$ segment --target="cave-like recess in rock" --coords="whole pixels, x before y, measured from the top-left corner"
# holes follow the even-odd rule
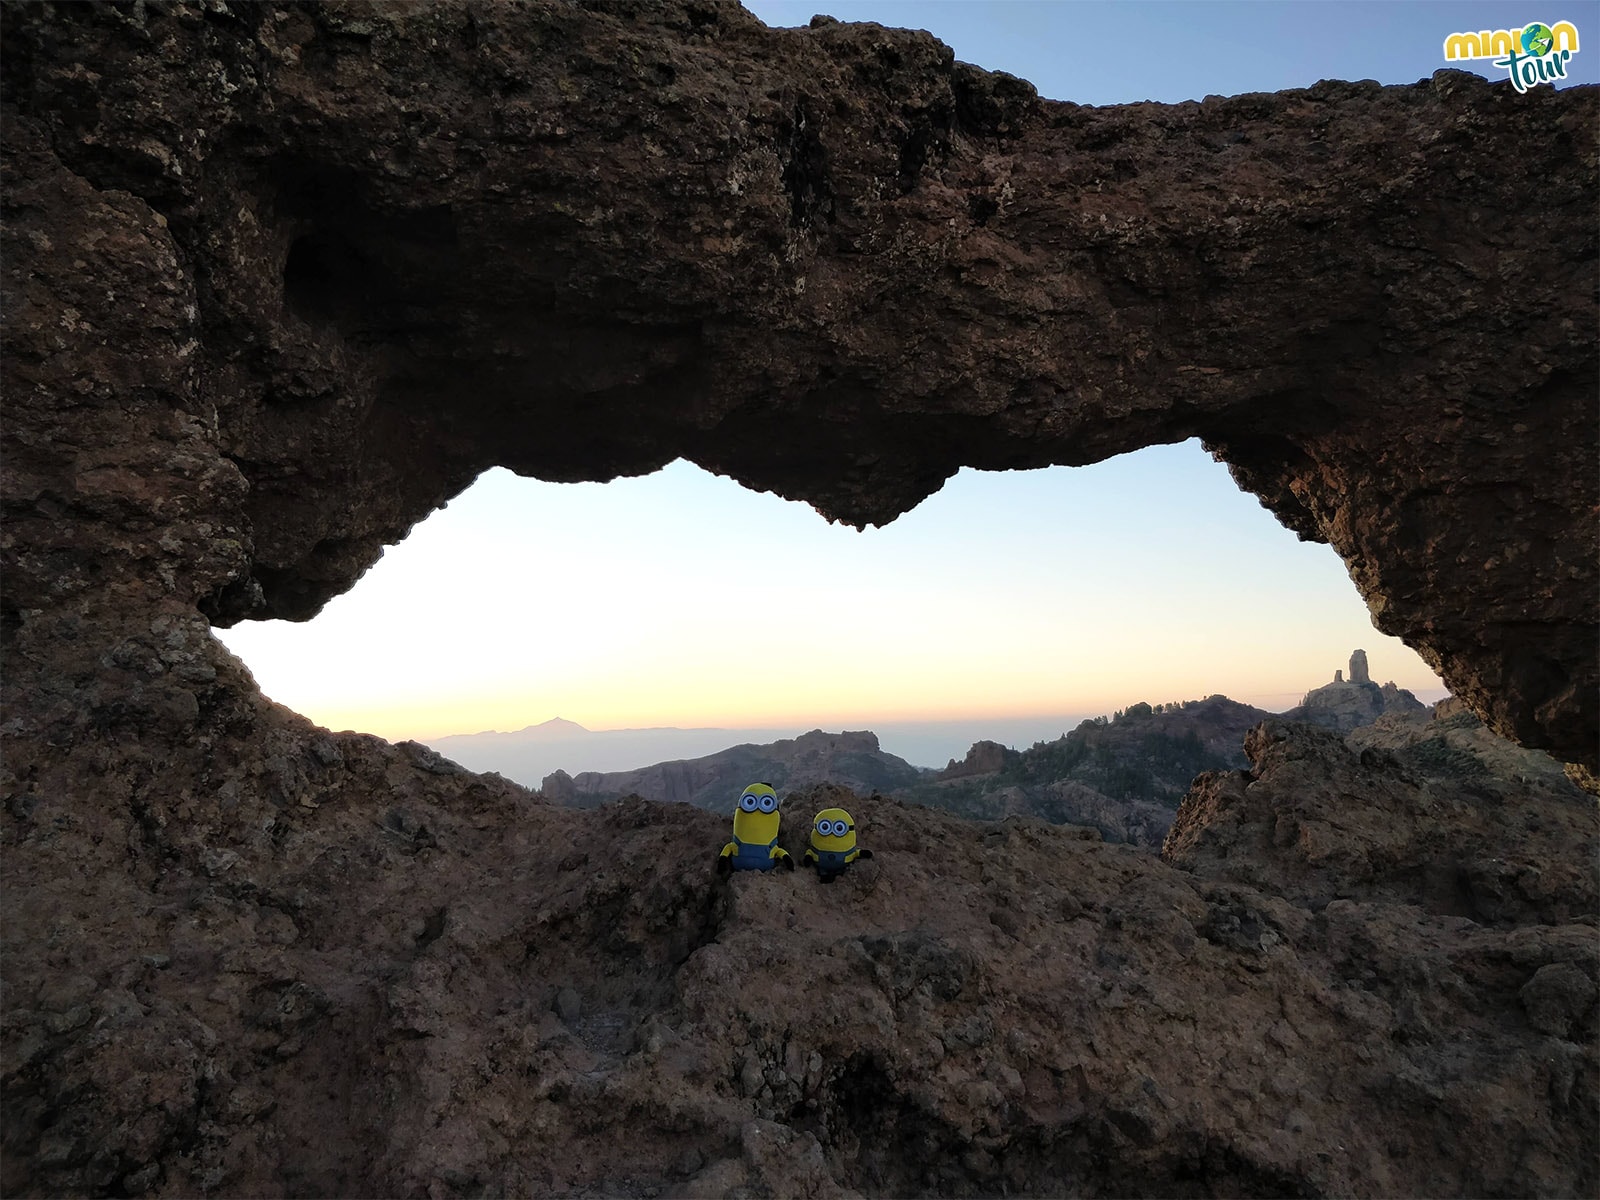
[[[420,8],[8,6],[4,47],[11,286],[20,320],[7,323],[9,629],[70,604],[191,605],[215,622],[312,615],[414,524],[491,464],[558,481],[649,471],[679,456],[854,523],[893,520],[958,469],[1084,464],[1148,444],[1200,437],[1289,529],[1337,549],[1383,631],[1404,638],[1497,730],[1569,760],[1596,764],[1595,89],[1515,91],[1450,71],[1408,88],[1334,82],[1277,94],[1095,109],[1041,100],[1026,82],[963,65],[927,34],[824,22],[808,30],[769,30],[739,8],[686,2],[637,10],[450,3]]]

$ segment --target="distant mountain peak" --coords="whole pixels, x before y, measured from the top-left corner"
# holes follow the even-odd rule
[[[539,724],[525,727],[521,732],[565,736],[573,734],[592,732],[580,724],[566,720],[557,716]]]
[[[1371,680],[1365,651],[1357,649],[1349,661],[1350,678],[1345,680],[1343,671],[1335,670],[1334,681],[1309,691],[1299,706],[1284,713],[1284,719],[1310,723],[1347,733],[1373,722],[1380,716],[1391,711],[1422,712],[1426,708],[1409,690],[1401,689],[1392,681],[1380,686]]]

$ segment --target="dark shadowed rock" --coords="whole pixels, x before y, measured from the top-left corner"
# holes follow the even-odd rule
[[[1537,1030],[1554,1036],[1575,1040],[1585,1035],[1591,1040],[1595,1034],[1594,1021],[1587,1019],[1594,1008],[1597,992],[1596,983],[1591,974],[1575,963],[1546,963],[1539,969],[1519,993],[1530,1023]]]
[[[929,35],[833,23],[779,32],[730,5],[253,5],[177,2],[0,8],[4,420],[3,595],[5,1014],[0,1026],[0,1192],[9,1195],[1030,1194],[1594,1194],[1599,1086],[1585,978],[1594,980],[1594,807],[1504,793],[1318,735],[1263,733],[1251,775],[1215,776],[1186,803],[1172,866],[1029,818],[975,825],[868,797],[850,802],[877,855],[822,892],[808,873],[718,881],[711,866],[726,816],[636,799],[577,813],[413,747],[327,733],[266,700],[209,624],[310,615],[490,464],[553,480],[606,479],[686,458],[855,523],[891,520],[961,467],[1071,465],[1198,435],[1290,529],[1335,545],[1383,629],[1407,638],[1496,729],[1595,764],[1594,89],[1512,91],[1454,71],[1409,88],[1328,82],[1280,95],[1094,109],[1042,101],[1025,82],[961,64]],[[580,997],[569,1024],[550,1009],[563,986]]]
[[[995,469],[1092,462],[1148,444],[1201,437],[1288,527],[1341,553],[1381,629],[1407,639],[1498,731],[1596,767],[1595,345],[1593,89],[1513,91],[1455,71],[1407,88],[1330,82],[1278,95],[1103,108],[1044,101],[1025,82],[961,64],[930,35],[857,24],[769,30],[737,6],[686,1],[636,9],[454,3],[425,6],[7,5],[4,30],[7,181],[8,617],[40,652],[68,657],[64,616],[120,589],[122,615],[175,615],[306,618],[354,582],[388,545],[492,464],[559,481],[650,471],[680,456],[855,524],[892,520],[964,465]],[[132,701],[176,726],[194,721],[198,682],[169,667]],[[96,661],[135,633],[90,622]]]

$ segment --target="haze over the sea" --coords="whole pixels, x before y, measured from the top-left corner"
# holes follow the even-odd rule
[[[1083,715],[1218,693],[1271,710],[1287,709],[1362,646],[1376,680],[1393,680],[1428,701],[1444,693],[1439,679],[1411,649],[1378,633],[1333,549],[1297,541],[1194,442],[1142,451],[1087,468],[1001,474],[966,472],[890,527],[862,532],[827,524],[806,506],[748,491],[681,461],[651,477],[602,484],[552,485],[494,470],[424,523],[310,624],[248,623],[220,633],[271,697],[334,729],[354,728],[396,739],[526,728],[559,715],[594,730],[671,726],[769,730],[876,729],[888,750],[924,762],[929,751],[896,749],[896,730],[942,723],[943,746],[987,736],[1013,744],[1056,735]],[[1410,84],[1445,66],[1441,44],[1451,32],[1574,20],[1587,47],[1573,58],[1568,83],[1595,83],[1594,7],[1541,11],[1499,3],[1274,4],[831,3],[767,0],[749,5],[768,24],[804,24],[813,13],[931,29],[964,60],[1029,78],[1045,96],[1082,103],[1167,102],[1308,85],[1326,77]],[[1504,76],[1485,61],[1450,65]]]

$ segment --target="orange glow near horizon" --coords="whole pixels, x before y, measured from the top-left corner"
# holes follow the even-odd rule
[[[1332,680],[1332,669],[1302,686],[1286,690],[1240,686],[1175,687],[1170,683],[1051,698],[1035,697],[1035,702],[954,703],[869,707],[842,706],[837,702],[812,708],[770,706],[735,709],[716,696],[701,704],[685,703],[682,696],[662,697],[652,706],[637,696],[627,708],[606,704],[603,696],[586,705],[582,693],[568,693],[560,710],[535,709],[532,697],[447,696],[402,704],[288,705],[316,723],[333,730],[370,733],[391,741],[416,740],[425,742],[446,736],[494,731],[512,732],[559,717],[594,731],[659,728],[793,729],[797,732],[817,728],[834,731],[872,729],[881,724],[996,719],[1041,719],[1108,715],[1137,702],[1158,703],[1200,699],[1220,693],[1238,702],[1276,712],[1296,706],[1306,691]],[[1444,693],[1436,678],[1394,680],[1428,703]],[[1381,683],[1390,678],[1378,670],[1373,677]]]
[[[1223,469],[1192,444],[1152,449],[1084,469],[994,474],[964,472],[894,525],[861,533],[825,523],[806,507],[755,493],[681,463],[654,476],[599,485],[549,485],[494,472],[417,528],[312,623],[240,625],[219,635],[248,662],[266,694],[321,724],[399,740],[522,728],[559,716],[592,730],[663,727],[870,729],[881,723],[1109,713],[1133,703],[1198,699],[1217,692],[1279,712],[1345,667],[1354,648],[1368,651],[1373,678],[1432,695],[1441,684],[1413,650],[1378,633],[1331,549],[1299,542],[1234,485]]]
[[[392,740],[427,740],[453,734],[518,730],[559,716],[593,731],[665,727],[869,729],[880,723],[1109,714],[1130,704],[1194,700],[1218,693],[1275,712],[1295,706],[1309,689],[1331,681],[1335,669],[1346,670],[1349,650],[1367,648],[1375,681],[1393,680],[1427,701],[1443,693],[1438,680],[1400,643],[1398,654],[1383,644],[1393,641],[1368,630],[1362,641],[1337,654],[1285,653],[1267,671],[1255,663],[1219,670],[1198,652],[1181,661],[1173,654],[1142,662],[1094,663],[1095,670],[1058,671],[1045,653],[1030,662],[1004,659],[935,664],[899,663],[881,679],[860,678],[839,666],[812,677],[777,670],[763,677],[768,686],[752,688],[750,678],[731,664],[699,668],[692,685],[676,682],[687,677],[688,664],[665,661],[651,665],[655,670],[602,670],[562,681],[559,697],[505,680],[501,688],[445,688],[414,699],[394,691],[375,696],[361,688],[325,699],[307,697],[301,702],[273,695],[305,716],[331,729],[367,732]]]

